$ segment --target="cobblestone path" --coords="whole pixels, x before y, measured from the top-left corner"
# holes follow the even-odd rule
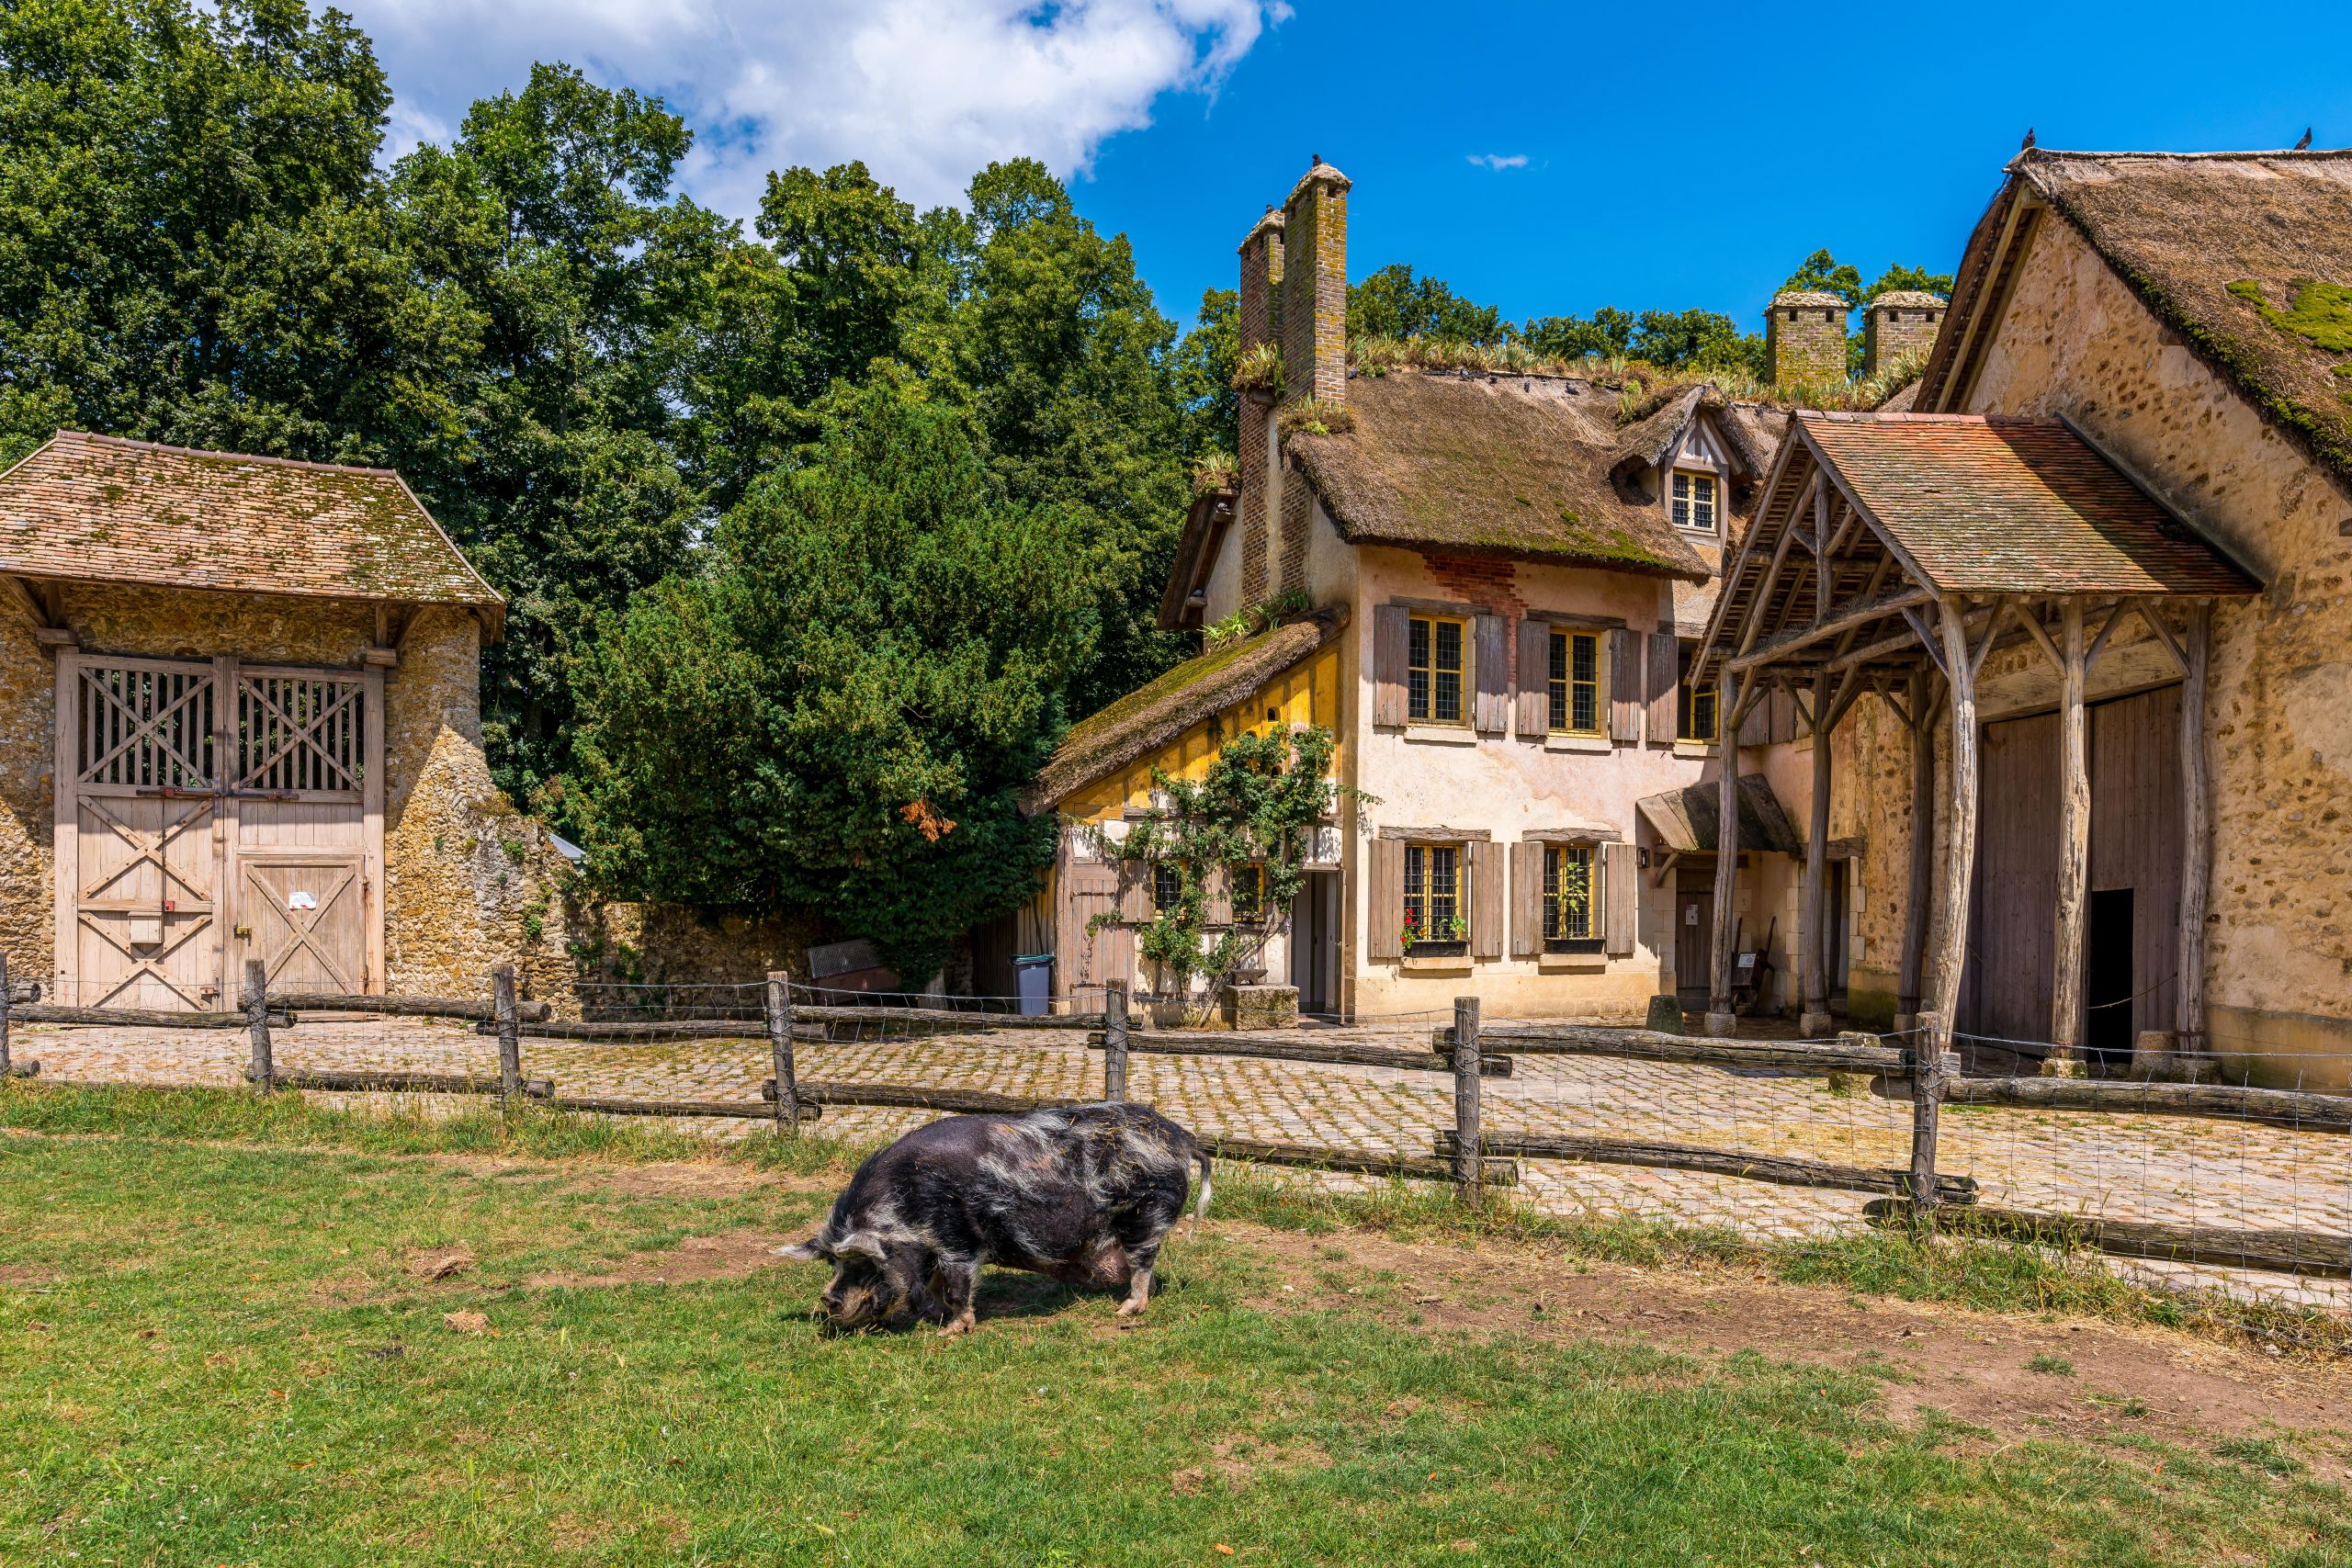
[[[1987,1204],[2228,1228],[2301,1228],[2352,1235],[2352,1137],[2205,1120],[1952,1107],[1945,1111],[1939,1168],[1975,1177]],[[1518,1056],[1512,1078],[1487,1080],[1484,1116],[1491,1130],[1657,1138],[1887,1168],[1908,1164],[1909,1106],[1859,1093],[1838,1094],[1815,1077],[1585,1057]],[[1420,1155],[1453,1120],[1450,1077],[1441,1073],[1234,1058],[1137,1055],[1131,1059],[1130,1093],[1202,1132]],[[1864,1197],[1673,1171],[1522,1160],[1523,1196],[1546,1211],[1645,1216],[1781,1238],[1831,1236],[1858,1227]],[[984,1089],[1027,1098],[1089,1099],[1102,1092],[1102,1057],[1071,1031],[1005,1031],[966,1036],[799,1044],[797,1068],[804,1078]],[[525,1040],[526,1073],[553,1078],[562,1095],[755,1100],[770,1066],[764,1040],[605,1043]],[[117,1083],[241,1085],[247,1046],[242,1032],[18,1026],[17,1054],[42,1060],[44,1078]],[[305,1021],[276,1036],[280,1069],[367,1068],[495,1074],[495,1042],[458,1025],[406,1021]],[[2263,1272],[2119,1264],[2163,1279],[2222,1284],[2240,1293],[2352,1309],[2352,1286]],[[852,1136],[886,1136],[928,1120],[932,1112],[846,1108],[827,1111],[826,1129]],[[1425,1046],[1429,1023],[1317,1031],[1313,1038]],[[684,1123],[726,1137],[757,1123],[713,1118]]]

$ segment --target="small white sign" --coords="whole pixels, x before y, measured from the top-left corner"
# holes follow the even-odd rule
[[[318,904],[313,895],[310,891],[297,889],[288,894],[287,906],[289,911],[300,910],[315,910]]]
[[[1696,904],[1686,905],[1685,915],[1685,926],[1696,927],[1699,923],[1699,909]]]

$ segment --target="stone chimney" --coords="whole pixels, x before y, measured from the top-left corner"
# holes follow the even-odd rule
[[[1346,247],[1349,178],[1317,156],[1285,201],[1283,215],[1283,260],[1279,310],[1287,401],[1311,398],[1336,403],[1345,399],[1347,288]]]
[[[1949,300],[1941,295],[1918,291],[1890,291],[1875,297],[1864,306],[1864,377],[1871,378],[1907,358],[1916,365],[1923,362],[1933,344],[1948,309]]]
[[[1822,386],[1847,381],[1847,324],[1849,306],[1842,297],[1822,292],[1787,292],[1775,297],[1767,313],[1768,379],[1777,386]]]
[[[1252,386],[1240,389],[1238,396],[1238,503],[1241,536],[1241,598],[1244,604],[1259,604],[1268,597],[1270,518],[1278,501],[1269,491],[1275,393],[1270,389]],[[1283,216],[1270,206],[1238,248],[1240,268],[1237,317],[1238,349],[1245,355],[1255,346],[1270,343],[1280,346],[1284,228]]]

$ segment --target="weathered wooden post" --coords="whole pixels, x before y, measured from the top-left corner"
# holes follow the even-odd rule
[[[1979,758],[1975,692],[1975,651],[1970,649],[1965,628],[1966,605],[1959,596],[1949,596],[1939,604],[1938,634],[1951,697],[1951,748],[1948,840],[1939,890],[1939,953],[1934,967],[1933,1004],[1919,1037],[1939,1061],[1951,1048],[1968,941],[1970,892],[1974,866],[1978,822]],[[1985,627],[1985,647],[1989,647],[1994,626]]]
[[[259,1093],[267,1094],[275,1089],[274,1058],[266,1003],[266,966],[262,959],[246,960],[243,1005],[248,1025],[251,1052],[249,1074]]]
[[[1481,1051],[1479,1040],[1480,1002],[1476,997],[1459,997],[1454,1001],[1453,1046],[1455,1130],[1453,1173],[1457,1200],[1476,1203],[1483,1199],[1484,1177],[1481,1138]]]
[[[13,1074],[9,1032],[8,1012],[14,998],[8,976],[6,952],[0,952],[0,1080],[7,1077]]]
[[[492,969],[493,1013],[499,1054],[501,1101],[510,1102],[522,1092],[518,1010],[516,1005],[515,975],[513,964],[499,964]]]
[[[1911,1063],[1913,1132],[1909,1185],[1911,1201],[1917,1209],[1933,1209],[1938,1203],[1936,1175],[1939,1110],[1946,1082],[1956,1071],[1957,1056],[1940,1049],[1935,1042],[1949,1037],[1949,1031],[1932,1012],[1920,1017],[1921,1032],[1914,1035],[1906,1048]]]
[[[1127,1098],[1129,1019],[1127,988],[1125,983],[1114,981],[1105,986],[1105,1100],[1123,1101]]]
[[[2211,652],[2212,601],[2190,600],[2182,649],[2186,667],[2182,689],[2180,734],[2183,824],[2183,852],[2177,964],[2177,1001],[2176,1051],[2179,1059],[2193,1066],[2203,1059],[2208,1049],[2206,1031],[2206,932],[2212,853],[2211,777],[2208,745],[2208,688]]]
[[[1719,794],[1713,941],[1710,1005],[1704,1026],[1708,1036],[1732,1037],[1737,1022],[1734,1011],[1736,903],[1738,849],[1738,786],[1739,749],[1737,728],[1746,712],[1741,701],[1758,681],[1752,672],[1741,680],[1726,668],[1718,697]]]
[[[1907,694],[1912,750],[1912,817],[1904,935],[1898,985],[1897,1031],[1917,1029],[1922,1008],[1923,976],[1934,886],[1934,847],[1937,794],[1933,709],[1940,701],[1924,672],[1911,676]]]
[[[1826,856],[1832,783],[1830,731],[1833,679],[1826,670],[1816,677],[1812,698],[1812,795],[1802,889],[1801,992],[1803,1002],[1799,1033],[1806,1039],[1826,1038],[1837,1027],[1828,1009],[1826,965]]]
[[[2071,596],[2062,601],[2060,739],[2061,817],[2050,1051],[2040,1066],[2042,1076],[2080,1077],[2086,1071],[2080,1051],[2085,1019],[2084,992],[2090,843],[2090,791],[2088,776],[2085,616],[2081,599]]]
[[[798,1123],[798,1102],[792,1041],[793,1013],[788,976],[786,972],[769,972],[766,976],[764,1017],[771,1046],[775,1088],[775,1113],[781,1127],[797,1134]]]

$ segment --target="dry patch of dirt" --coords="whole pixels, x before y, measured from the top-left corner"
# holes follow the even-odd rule
[[[1415,1245],[1360,1233],[1313,1236],[1228,1221],[1211,1232],[1268,1258],[1287,1285],[1263,1305],[1363,1311],[1435,1336],[1475,1330],[1558,1342],[1597,1337],[1692,1353],[1758,1352],[1775,1359],[1868,1372],[1883,1380],[1883,1406],[1892,1420],[1913,1426],[1936,1412],[2007,1440],[2038,1433],[2084,1437],[2126,1432],[2204,1447],[2216,1438],[2278,1430],[2342,1434],[2352,1422],[2352,1368],[2282,1359],[2150,1326],[1991,1314],[1795,1285],[1727,1269],[1655,1269],[1563,1258],[1525,1247]],[[2352,1446],[2332,1445],[2344,1479],[2352,1479]]]
[[[61,1283],[66,1278],[62,1271],[45,1266],[17,1264],[0,1264],[0,1287],[39,1289]]]
[[[594,1273],[548,1271],[528,1277],[525,1284],[534,1287],[596,1288],[645,1283],[678,1284],[714,1279],[740,1278],[776,1263],[776,1249],[800,1238],[798,1234],[788,1235],[764,1230],[743,1230],[685,1237],[676,1247],[629,1255],[607,1270]]]
[[[1170,1474],[1170,1489],[1181,1495],[1196,1495],[1207,1490],[1213,1481],[1230,1492],[1242,1490],[1262,1472],[1282,1475],[1330,1466],[1330,1455],[1316,1444],[1269,1445],[1242,1433],[1213,1441],[1205,1463],[1180,1468]]]
[[[472,1269],[477,1261],[471,1247],[461,1242],[445,1247],[413,1250],[405,1265],[405,1271],[410,1279],[427,1282],[443,1280]]]

